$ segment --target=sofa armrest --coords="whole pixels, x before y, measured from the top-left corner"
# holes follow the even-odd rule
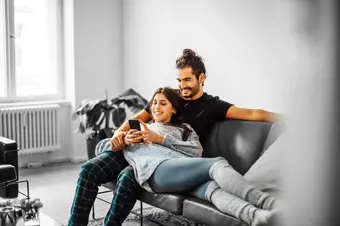
[[[277,122],[273,124],[272,125],[268,134],[266,141],[265,141],[261,155],[273,144],[282,133],[284,131],[285,127],[283,123],[281,122]]]

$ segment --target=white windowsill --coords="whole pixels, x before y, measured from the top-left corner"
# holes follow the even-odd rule
[[[6,107],[10,107],[27,106],[37,105],[50,104],[58,104],[63,106],[67,106],[71,104],[70,101],[64,100],[47,100],[45,101],[36,101],[26,102],[8,103],[0,103],[0,108]]]

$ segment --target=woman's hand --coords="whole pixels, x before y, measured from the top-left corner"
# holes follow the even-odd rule
[[[141,134],[143,139],[144,143],[155,143],[162,144],[163,140],[164,137],[158,134],[151,131],[143,121],[139,120],[139,121],[142,125],[144,127],[144,131],[138,131],[138,134]]]
[[[142,138],[143,138],[141,134],[138,133],[141,132],[135,129],[130,129],[127,133],[124,138],[124,143],[125,145],[129,145],[133,144],[140,143],[142,142]]]

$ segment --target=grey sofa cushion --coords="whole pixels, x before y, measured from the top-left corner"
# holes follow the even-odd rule
[[[237,120],[225,120],[215,124],[214,128],[203,145],[204,148],[203,157],[215,157],[220,156],[226,158],[233,168],[243,175],[260,156],[269,131],[272,124],[264,122],[245,121]]]
[[[172,194],[150,193],[143,189],[140,190],[142,190],[139,195],[138,198],[139,200],[151,205],[173,213],[177,215],[181,215],[183,210],[183,202],[186,197],[188,197],[183,194]]]
[[[141,188],[140,192],[138,195],[138,199],[141,201],[156,207],[166,210],[175,214],[180,215],[182,214],[183,206],[183,202],[186,197],[188,197],[183,194],[169,194],[151,193],[142,188]],[[115,182],[111,182],[104,184],[102,184],[102,186],[110,190],[114,190],[115,189],[116,181]]]

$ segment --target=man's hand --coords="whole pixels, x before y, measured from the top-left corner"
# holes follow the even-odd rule
[[[144,131],[139,131],[135,133],[141,134],[142,137],[144,141],[144,143],[155,143],[162,144],[163,140],[164,137],[158,134],[153,132],[149,129],[145,123],[140,120],[139,120],[143,127],[144,127]]]
[[[135,129],[130,129],[127,133],[124,138],[124,143],[125,145],[129,145],[137,143],[141,143],[142,142],[142,138],[141,134],[138,133],[141,132]]]
[[[124,137],[128,134],[129,124],[126,122],[122,124],[118,130],[116,130],[112,138],[111,139],[111,146],[113,151],[116,151],[124,149],[126,147],[124,143]],[[148,121],[151,119],[151,115],[146,111],[143,109],[137,114],[132,118],[135,119],[140,119],[147,122]],[[139,143],[137,142],[132,142],[135,143]]]
[[[124,135],[125,137],[126,132],[116,131],[112,137],[111,140],[111,147],[113,151],[117,151],[121,150],[125,148],[124,139]]]

